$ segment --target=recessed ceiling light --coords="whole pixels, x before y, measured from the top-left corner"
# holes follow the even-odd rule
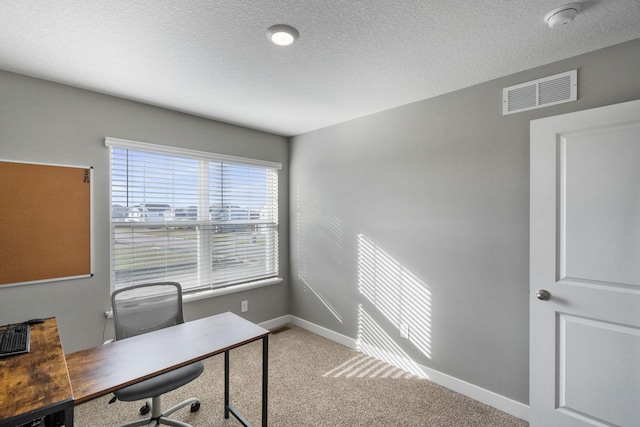
[[[281,24],[271,26],[267,30],[266,35],[269,40],[275,44],[281,46],[286,46],[290,45],[298,39],[299,35],[298,31],[294,28],[290,26]]]

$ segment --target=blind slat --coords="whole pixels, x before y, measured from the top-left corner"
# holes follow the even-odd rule
[[[277,169],[268,166],[233,164],[173,154],[140,151],[111,144],[112,264],[112,290],[147,281],[173,280],[180,282],[184,290],[218,287],[276,276],[278,272],[278,218]]]

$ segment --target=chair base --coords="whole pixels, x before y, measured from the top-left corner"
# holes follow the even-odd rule
[[[174,419],[168,418],[168,416],[180,409],[188,405],[196,404],[200,405],[200,401],[196,398],[190,398],[170,408],[163,412],[161,411],[160,396],[149,399],[146,404],[151,408],[151,418],[142,419],[121,425],[118,427],[129,427],[142,426],[153,427],[162,425],[178,427],[192,427],[191,425]]]

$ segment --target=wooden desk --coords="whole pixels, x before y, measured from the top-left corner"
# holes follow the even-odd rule
[[[65,358],[59,336],[56,318],[49,318],[43,323],[31,326],[31,341],[29,353],[0,358],[0,427],[13,427],[44,417],[56,417],[67,426],[73,426],[73,397],[66,365]]]
[[[232,313],[224,313],[160,330],[69,354],[66,357],[69,375],[75,400],[78,404],[109,393],[121,388],[189,364],[225,352],[225,419],[232,413],[244,426],[251,426],[229,402],[229,351],[240,346],[262,339],[263,343],[262,410],[262,426],[267,427],[268,341],[269,331]]]

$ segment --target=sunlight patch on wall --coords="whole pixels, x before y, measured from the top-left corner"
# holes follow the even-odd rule
[[[342,323],[342,317],[336,309],[319,293],[305,280],[302,276],[298,275],[298,279],[302,281],[306,287],[308,289],[317,297],[336,319]]]
[[[356,343],[356,349],[361,352],[392,365],[421,378],[429,378],[421,367],[402,349],[366,311],[360,304],[358,310],[358,333]]]
[[[432,306],[431,293],[428,286],[392,257],[364,235],[360,234],[358,238],[358,290],[399,330],[405,332],[409,341],[427,357],[431,358],[431,312]]]
[[[318,246],[335,261],[342,264],[343,260],[341,257],[343,246],[343,225],[341,220],[334,214],[330,212],[324,207],[319,206],[309,200],[299,184],[296,189],[296,226],[297,244],[296,249],[299,268],[301,271],[305,269],[307,260],[307,247],[309,235],[314,235],[314,245]]]
[[[336,319],[342,323],[342,316],[318,290],[311,285],[313,275],[310,271],[323,271],[311,263],[318,262],[319,256],[310,251],[309,246],[313,241],[314,249],[331,258],[333,262],[342,264],[343,234],[343,227],[342,222],[338,217],[308,200],[305,193],[299,184],[296,188],[296,259],[297,277],[302,283],[305,290],[309,290],[328,310]]]

